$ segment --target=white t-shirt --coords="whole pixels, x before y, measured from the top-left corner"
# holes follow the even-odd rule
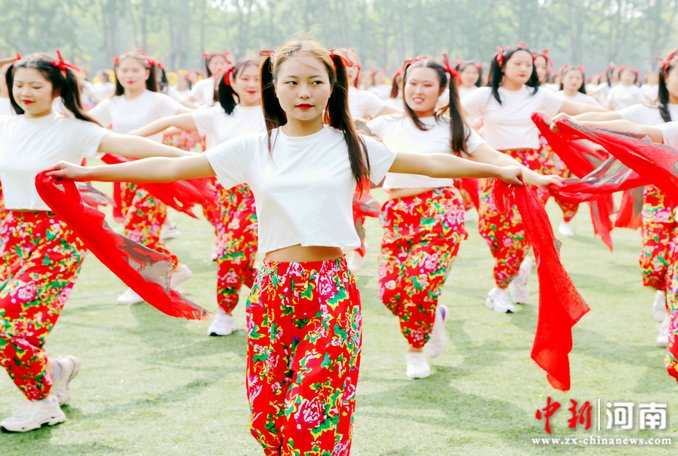
[[[678,122],[672,121],[673,122],[664,123],[657,126],[662,132],[664,144],[668,145],[674,149],[678,149]]]
[[[620,110],[616,112],[624,119],[643,125],[653,126],[663,124],[665,123],[657,107],[643,104],[636,104]],[[678,120],[678,104],[668,104],[668,110],[672,120]]]
[[[533,94],[533,88],[524,86],[516,91],[506,90],[500,87],[498,92],[502,101],[501,106],[492,95],[490,87],[481,87],[463,100],[463,105],[472,120],[482,115],[484,122],[483,137],[491,147],[501,150],[530,148],[528,149],[540,149],[539,133],[530,116],[537,111],[542,111],[551,116],[557,114],[565,101],[563,97],[554,92],[547,90],[539,90]]]
[[[189,94],[189,98],[195,99],[199,105],[204,106],[211,106],[214,102],[215,80],[213,77],[208,77],[210,78],[203,79],[194,84]]]
[[[463,105],[463,100],[480,88],[476,86],[474,86],[467,88],[459,85],[458,89],[458,93],[460,101]],[[447,104],[449,102],[449,96],[448,94],[449,90],[446,90],[441,98],[446,95],[448,98],[446,99],[444,104]],[[439,105],[440,103],[440,98],[439,100]]]
[[[94,123],[60,115],[54,112],[47,116],[39,118],[27,118],[23,115],[13,116],[3,116],[0,120],[0,176],[6,209],[14,210],[29,210],[46,211],[51,210],[38,195],[34,182],[35,176],[41,171],[60,161],[66,161],[80,165],[82,159],[95,155],[104,136],[111,132]]]
[[[373,118],[377,116],[380,111],[384,108],[385,102],[373,93],[363,90],[359,90],[352,86],[349,87],[348,96],[349,110],[352,117],[356,119]]]
[[[222,185],[227,189],[243,182],[248,184],[254,194],[259,225],[259,251],[264,253],[299,244],[305,246],[359,247],[359,241],[354,227],[352,205],[356,182],[352,174],[345,140],[342,131],[326,126],[318,132],[304,137],[289,137],[279,129],[273,130],[271,139],[272,151],[268,151],[268,138],[266,133],[240,137],[207,150],[205,154]],[[380,182],[397,156],[385,146],[371,138],[365,139],[371,169],[370,179],[374,182]]]
[[[652,102],[656,102],[658,98],[658,84],[643,84],[640,88],[646,101]]]
[[[11,103],[9,98],[6,98],[0,97],[0,116],[5,115],[14,115],[15,113],[14,109],[12,108]]]
[[[246,134],[262,132],[266,130],[262,107],[260,106],[251,106],[245,107],[237,105],[231,114],[228,116],[220,105],[216,105],[210,108],[197,110],[192,113],[193,120],[196,125],[201,136],[206,136],[206,147],[210,148],[235,137]]]
[[[133,130],[144,126],[152,121],[175,114],[183,108],[179,102],[164,94],[145,90],[141,95],[132,99],[127,99],[123,96],[118,96],[105,100],[90,110],[88,114],[105,126],[112,125],[112,130],[119,133],[127,133]],[[158,142],[162,142],[162,132],[148,138]]]
[[[634,85],[625,86],[620,84],[613,87],[610,91],[608,97],[608,105],[611,105],[613,109],[618,110],[644,101],[644,95],[638,86]]]
[[[398,153],[414,153],[426,155],[441,153],[450,154],[450,120],[446,117],[441,118],[437,121],[433,116],[419,119],[430,129],[425,131],[419,130],[406,114],[394,114],[385,116],[380,116],[368,122],[367,125],[384,143],[391,150]],[[434,178],[422,175],[398,173],[388,173],[382,187],[386,189],[405,188],[426,188],[449,187],[454,185],[453,179],[443,178]],[[476,132],[466,127],[466,132],[471,134],[466,141],[467,153],[471,154],[480,145],[485,143]]]
[[[389,98],[391,90],[391,85],[389,84],[379,84],[381,85],[374,86],[369,88],[368,91],[374,94],[383,100]]]

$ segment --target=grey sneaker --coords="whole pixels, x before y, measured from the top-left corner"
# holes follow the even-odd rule
[[[0,428],[5,432],[25,432],[37,429],[43,426],[49,426],[61,423],[66,420],[66,416],[61,409],[58,401],[55,396],[50,396],[45,399],[36,401],[31,401],[13,410],[13,415],[1,421]]]
[[[68,356],[56,359],[54,363],[58,363],[61,368],[61,372],[58,378],[53,377],[52,393],[57,398],[59,405],[64,405],[69,401],[70,397],[69,382],[78,375],[80,367],[80,361],[75,357],[69,354]]]

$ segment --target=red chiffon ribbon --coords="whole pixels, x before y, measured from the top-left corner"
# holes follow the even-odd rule
[[[536,260],[539,285],[539,307],[537,324],[531,357],[547,374],[547,379],[552,387],[567,392],[570,388],[570,375],[569,354],[572,348],[572,328],[590,309],[575,287],[569,275],[560,262],[558,249],[559,243],[554,236],[549,218],[540,202],[527,186],[511,186],[496,180],[494,189],[496,200],[516,206],[521,216],[526,238],[534,250]]]
[[[209,311],[192,302],[176,291],[169,288],[172,270],[172,262],[168,256],[147,248],[111,230],[105,221],[103,213],[83,203],[75,183],[69,180],[56,180],[44,171],[36,175],[35,184],[41,198],[60,218],[66,222],[83,241],[88,249],[109,269],[148,303],[169,316],[191,319],[204,319],[211,315]]]
[[[214,200],[214,189],[209,183],[209,179],[192,179],[166,183],[134,183],[147,191],[154,197],[169,206],[194,218],[197,218],[191,207],[197,204],[207,208]],[[104,154],[100,159],[106,163],[111,164],[123,163],[129,161],[115,155],[109,154]]]

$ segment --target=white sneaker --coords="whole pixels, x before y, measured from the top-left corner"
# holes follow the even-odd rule
[[[667,312],[660,325],[660,329],[656,339],[656,345],[659,347],[667,347],[669,342],[669,335],[670,317]]]
[[[5,419],[0,422],[0,426],[4,432],[24,432],[34,430],[46,425],[53,425],[61,423],[65,421],[66,417],[59,405],[58,401],[55,396],[50,396],[45,399],[37,401],[31,401],[13,410],[12,416]]]
[[[347,265],[349,270],[354,273],[358,272],[362,267],[366,258],[357,251],[353,249],[347,256]]]
[[[573,227],[571,222],[566,222],[562,221],[559,226],[557,230],[560,235],[568,237],[572,237],[575,235]]]
[[[440,356],[443,352],[447,342],[445,330],[445,326],[448,316],[448,310],[446,306],[438,304],[436,311],[435,320],[429,340],[424,347],[424,350],[427,356],[434,358]]]
[[[523,304],[528,302],[530,295],[530,290],[528,280],[531,274],[532,266],[532,257],[526,256],[520,266],[518,274],[511,282],[509,285],[509,291],[510,291],[513,302]]]
[[[431,371],[425,356],[423,352],[408,352],[406,355],[407,366],[406,371],[406,376],[412,379],[425,378],[431,375]]]
[[[161,227],[160,239],[164,240],[167,239],[171,239],[179,237],[181,233],[180,232],[175,224],[166,224]]]
[[[658,290],[657,289],[653,303],[652,312],[653,317],[656,321],[661,322],[664,320],[668,313],[666,307],[666,297],[664,291]]]
[[[220,307],[217,312],[208,329],[208,336],[226,336],[231,334],[237,329],[236,326],[234,317],[231,315],[227,315]]]
[[[59,365],[61,370],[59,376],[53,378],[52,394],[57,398],[59,405],[64,405],[69,401],[70,397],[69,383],[77,376],[80,368],[80,361],[75,357],[69,354],[68,356],[56,359],[55,362]]]
[[[175,289],[178,285],[192,277],[192,272],[184,263],[179,263],[174,270],[170,282],[170,288]]]
[[[504,290],[497,287],[493,287],[488,294],[486,301],[486,306],[496,312],[501,313],[512,313],[516,311],[515,307],[510,301],[508,296]]]
[[[145,300],[141,297],[134,291],[130,288],[129,288],[117,298],[116,302],[120,305],[131,305],[143,302]]]

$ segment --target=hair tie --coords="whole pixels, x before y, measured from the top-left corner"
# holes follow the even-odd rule
[[[495,58],[495,59],[501,68],[502,65],[503,67],[505,50],[503,46],[497,46],[497,48]]]
[[[457,69],[452,67],[450,63],[449,55],[445,52],[444,52],[440,55],[442,55],[443,68],[445,72],[449,74],[457,81],[460,79],[459,73]]]
[[[329,55],[332,60],[336,57],[340,59],[343,63],[345,67],[352,67],[354,66],[353,62],[348,61],[348,59],[341,54],[337,53],[335,49],[330,49],[329,51]],[[358,64],[358,71],[360,71],[360,67]]]
[[[661,63],[661,67],[662,71],[666,71],[670,65],[672,61],[676,56],[676,52],[674,50],[674,52],[670,54],[663,59]]]
[[[224,83],[228,86],[232,86],[232,82],[231,79],[234,72],[234,66],[230,66],[224,71],[224,75],[223,77]]]
[[[55,67],[60,70],[63,75],[66,76],[68,68],[74,71],[81,72],[80,68],[64,60],[64,59],[60,51],[57,48],[56,52],[57,56],[57,60],[52,60],[51,64]]]

